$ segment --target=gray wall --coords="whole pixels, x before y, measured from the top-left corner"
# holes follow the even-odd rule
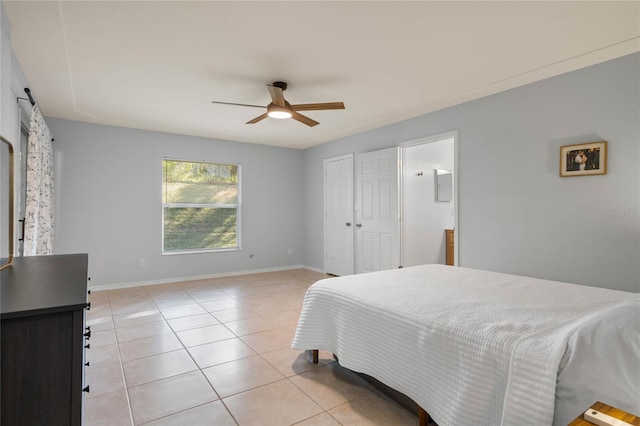
[[[630,291],[640,290],[640,56],[634,54],[385,127],[338,140],[304,151],[305,189],[305,264],[317,268],[322,267],[322,159],[351,152],[362,153],[457,129],[460,135],[459,170],[459,263],[464,266]],[[560,145],[605,140],[609,142],[608,175],[564,178],[558,176]]]
[[[56,253],[89,252],[92,285],[145,282],[302,265],[322,270],[323,260],[322,178],[323,159],[347,153],[362,153],[453,130],[459,130],[459,257],[460,265],[625,290],[640,292],[640,55],[635,54],[402,122],[301,151],[47,119],[56,140]],[[243,165],[243,251],[161,257],[161,158],[166,157],[238,163]],[[558,178],[559,146],[597,140],[609,141],[608,175]],[[13,97],[6,76],[7,55],[3,51],[2,105]],[[11,115],[2,108],[2,128]],[[147,267],[138,267],[139,258],[145,258]]]
[[[234,272],[288,267],[303,264],[303,221],[302,151],[296,150],[121,128],[47,118],[47,122],[55,138],[54,147],[56,178],[56,223],[54,247],[56,254],[88,252],[91,286],[168,281],[174,278],[209,276]],[[162,209],[161,198],[163,157],[190,160],[241,164],[242,218],[242,251],[228,252],[161,256]],[[146,266],[139,267],[139,258],[145,258]]]

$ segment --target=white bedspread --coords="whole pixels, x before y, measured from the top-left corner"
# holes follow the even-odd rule
[[[298,350],[322,349],[335,353],[345,367],[371,376],[407,395],[428,412],[439,425],[551,425],[553,420],[555,387],[558,368],[571,332],[592,316],[637,299],[637,294],[442,265],[426,265],[409,268],[321,280],[308,289],[292,346]]]
[[[560,364],[556,389],[556,399],[554,425],[565,426],[595,401],[600,401],[633,414],[640,414],[640,297],[634,301],[594,316],[582,325],[569,339],[567,349]]]

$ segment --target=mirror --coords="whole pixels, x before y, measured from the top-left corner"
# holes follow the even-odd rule
[[[5,138],[0,135],[0,239],[0,270],[12,263],[13,259],[13,244],[14,240],[13,227],[14,199],[14,153],[12,144]]]
[[[452,172],[448,170],[435,169],[436,197],[436,202],[450,202],[452,199]]]

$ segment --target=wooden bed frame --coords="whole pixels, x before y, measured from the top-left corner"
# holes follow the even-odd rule
[[[419,426],[427,426],[429,422],[429,414],[423,408],[416,404],[417,408],[417,414],[419,422],[418,423]],[[319,364],[319,350],[315,349],[311,351],[311,356],[313,364]],[[334,357],[337,362],[337,358],[334,354]]]

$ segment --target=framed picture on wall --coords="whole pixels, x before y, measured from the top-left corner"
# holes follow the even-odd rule
[[[560,177],[595,175],[602,175],[606,174],[607,154],[607,141],[600,141],[581,144],[560,146]]]

